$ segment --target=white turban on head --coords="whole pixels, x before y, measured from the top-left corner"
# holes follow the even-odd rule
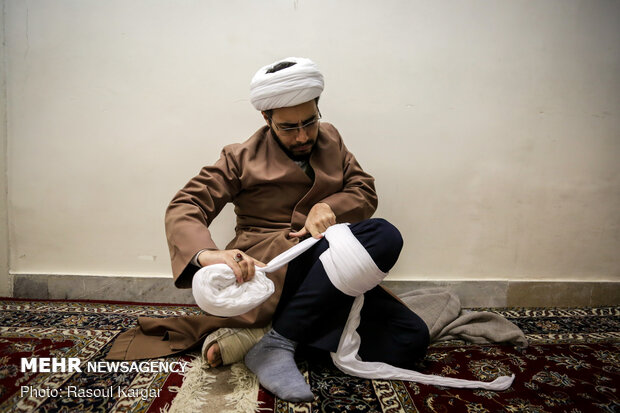
[[[260,68],[252,79],[250,87],[250,101],[255,108],[260,111],[293,106],[310,101],[320,96],[324,87],[324,80],[315,63],[309,59],[305,58],[290,57]],[[295,64],[273,72],[276,66],[288,62]]]

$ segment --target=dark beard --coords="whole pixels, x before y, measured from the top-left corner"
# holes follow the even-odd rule
[[[307,154],[303,155],[296,155],[291,152],[281,141],[279,137],[272,128],[270,128],[272,135],[273,136],[275,140],[281,148],[287,155],[288,157],[295,161],[308,161],[316,144],[316,140],[313,144],[313,146],[311,152]]]

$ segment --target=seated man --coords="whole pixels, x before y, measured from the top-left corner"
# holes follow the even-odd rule
[[[383,219],[369,219],[376,209],[377,199],[372,176],[365,172],[344,144],[337,130],[330,123],[320,122],[319,98],[324,86],[323,77],[314,62],[301,58],[289,58],[261,68],[251,81],[250,101],[262,114],[266,124],[245,142],[226,146],[215,165],[205,167],[172,200],[166,212],[166,228],[176,286],[189,288],[194,273],[201,267],[222,262],[232,268],[239,284],[252,279],[255,269],[308,236],[320,238],[325,230],[336,223],[349,222],[351,231],[381,271],[386,272],[395,264],[402,247],[402,239],[397,229]],[[328,240],[323,239],[280,270],[268,275],[275,283],[275,293],[265,302],[250,312],[237,317],[223,318],[205,315],[173,321],[157,319],[140,319],[140,328],[121,336],[107,358],[147,357],[136,348],[137,343],[147,346],[147,335],[162,335],[168,341],[169,351],[150,352],[148,356],[169,354],[194,346],[210,332],[221,327],[264,327],[273,321],[273,327],[246,357],[246,365],[258,375],[261,384],[281,398],[290,401],[312,400],[313,395],[295,365],[293,357],[297,343],[335,353],[354,299],[333,286],[318,258],[329,246]],[[421,319],[384,288],[376,287],[366,293],[358,332],[362,339],[359,355],[366,361],[383,361],[399,367],[410,368],[425,354],[429,339],[427,327]],[[228,202],[234,203],[237,218],[236,235],[224,250],[218,250],[207,227]],[[210,363],[217,364],[220,349],[213,345],[206,351]]]

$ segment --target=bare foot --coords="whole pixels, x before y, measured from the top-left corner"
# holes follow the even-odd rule
[[[208,364],[212,367],[216,367],[222,364],[220,348],[218,343],[216,342],[209,347],[206,353],[206,357]]]

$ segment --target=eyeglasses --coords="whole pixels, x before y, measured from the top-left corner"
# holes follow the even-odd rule
[[[307,132],[311,131],[318,126],[319,121],[322,117],[320,111],[313,118],[301,124],[301,125],[289,127],[290,126],[283,126],[274,122],[273,122],[272,118],[269,118],[271,124],[283,134],[290,136],[293,136],[298,134],[302,128]]]

